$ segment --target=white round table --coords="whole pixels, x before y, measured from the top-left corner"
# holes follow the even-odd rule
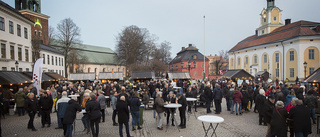
[[[191,102],[198,100],[195,98],[186,98],[187,101],[193,101]]]
[[[70,95],[67,97],[79,97],[81,95]]]
[[[190,105],[191,103],[191,107],[190,114],[188,111],[187,115],[188,113],[188,122],[190,118],[190,115],[194,115],[196,119],[196,117],[195,110],[191,108],[195,107],[194,106],[194,101],[198,101],[197,100],[196,98],[186,98],[187,102],[191,102],[187,104]]]
[[[105,96],[106,99],[111,98],[109,96]]]
[[[182,107],[182,105],[180,104],[171,103],[171,104],[164,105],[165,108],[169,108],[170,113],[171,113],[173,118],[172,118],[175,123],[175,125],[180,133],[179,127],[178,129],[177,125],[178,125],[173,113],[175,109],[176,108]],[[170,124],[167,124],[166,129],[166,133],[169,125]],[[174,110],[172,110],[173,108]]]
[[[220,123],[224,122],[224,119],[222,117],[210,115],[202,115],[204,116],[199,116],[197,119],[202,122],[203,128],[205,132],[205,137],[208,137],[208,133],[212,128],[213,132],[211,136],[212,137],[214,133],[216,137],[217,136],[216,134],[216,130],[219,124]],[[204,125],[204,123],[210,123],[209,127],[206,129]],[[214,126],[213,128],[213,124],[216,124],[215,128]]]

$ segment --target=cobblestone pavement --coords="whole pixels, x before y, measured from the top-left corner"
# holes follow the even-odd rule
[[[267,128],[266,126],[258,126],[258,114],[251,112],[245,113],[241,116],[231,115],[226,109],[225,100],[223,100],[222,105],[223,112],[218,115],[222,117],[226,120],[219,125],[216,131],[217,136],[224,137],[245,137],[249,136],[254,137],[261,137],[265,135]],[[57,125],[56,113],[52,113],[51,116],[52,123],[50,127],[41,128],[41,118],[36,116],[34,124],[38,131],[34,132],[28,129],[27,130],[27,125],[29,117],[27,115],[19,117],[17,116],[7,116],[7,119],[2,119],[1,123],[2,129],[2,133],[3,137],[59,137],[63,136],[63,129],[55,129]],[[131,131],[131,117],[130,120],[130,134],[135,137],[161,137],[165,136],[170,137],[199,137],[204,136],[204,131],[201,122],[197,120],[194,116],[190,116],[190,119],[187,118],[187,128],[183,129],[180,129],[180,132],[174,127],[170,125],[167,132],[165,130],[165,125],[162,131],[156,129],[156,119],[153,118],[153,110],[144,110],[143,119],[144,119],[143,128],[142,130]],[[112,126],[111,116],[112,110],[111,108],[106,108],[110,115],[106,115],[106,122],[100,124],[100,129],[99,136],[106,137],[115,137],[119,136],[118,126]],[[83,126],[81,120],[76,120],[76,124],[75,133],[73,136],[80,137],[90,137],[86,133],[82,132]],[[195,116],[206,115],[206,108],[199,108]],[[313,125],[312,128],[313,134],[309,137],[315,137],[320,135],[316,135],[316,125]],[[178,123],[180,123],[179,113],[177,113],[176,116]],[[83,114],[77,114],[77,119],[81,118]],[[208,127],[209,123],[204,125]],[[209,132],[210,135],[213,132]],[[125,130],[124,133],[125,136]]]

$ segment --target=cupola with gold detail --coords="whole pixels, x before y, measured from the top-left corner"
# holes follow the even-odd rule
[[[281,14],[282,10],[275,6],[275,0],[267,0],[267,7],[266,9],[264,8],[261,13],[260,15],[261,17],[260,21],[260,25],[258,29],[257,27],[256,33],[258,36],[268,34],[277,28],[284,25],[282,21],[282,16]]]

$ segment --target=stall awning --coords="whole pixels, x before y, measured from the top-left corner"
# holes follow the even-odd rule
[[[45,72],[45,74],[51,77],[55,80],[66,80],[68,79],[56,73],[52,72]]]
[[[172,72],[168,73],[169,80],[170,78],[171,80],[174,79],[191,79],[190,73],[188,72]]]
[[[45,73],[42,73],[42,79],[41,80],[42,82],[47,81],[54,81],[54,79],[49,76]],[[24,75],[31,79],[32,79],[32,77],[33,73],[31,72],[23,72]]]
[[[68,80],[94,80],[95,78],[95,73],[71,73],[68,78]]]
[[[229,70],[221,76],[229,79],[237,79],[235,78],[240,79],[253,79],[254,77],[250,74],[244,70],[242,69],[236,69],[232,70]]]
[[[31,83],[31,78],[28,77],[24,75],[20,72],[12,71],[0,71],[0,83],[1,85],[10,84],[28,83]]]
[[[155,78],[155,73],[153,72],[132,72],[131,75],[131,79],[151,79]]]
[[[118,80],[123,80],[123,72],[113,72],[115,73],[109,72],[100,72],[98,76],[98,79],[102,80],[101,79],[113,80],[120,79]]]
[[[315,82],[320,82],[320,68],[319,68],[312,73],[312,74],[307,77],[305,81],[310,83]]]

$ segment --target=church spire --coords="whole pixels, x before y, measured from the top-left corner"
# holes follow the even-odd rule
[[[267,0],[267,9],[271,8],[271,9],[275,7],[275,0]]]

